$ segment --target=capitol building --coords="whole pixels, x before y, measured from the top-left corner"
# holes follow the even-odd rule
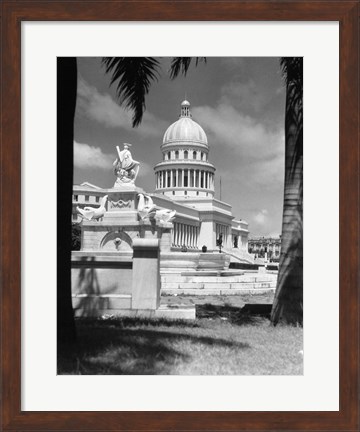
[[[157,209],[166,209],[176,213],[172,221],[171,240],[168,251],[172,252],[187,251],[201,251],[205,245],[208,252],[218,251],[217,241],[222,238],[222,249],[237,259],[244,262],[253,262],[253,257],[247,252],[249,232],[248,223],[235,217],[232,213],[232,205],[215,198],[215,183],[216,167],[211,161],[210,148],[206,134],[202,127],[192,118],[190,103],[185,99],[181,104],[179,118],[166,129],[160,149],[163,159],[154,166],[155,182],[153,191],[141,191],[152,200]],[[105,194],[103,189],[86,182],[79,185],[73,185],[73,222],[80,222],[81,218],[77,209],[87,206],[98,207],[102,198]]]

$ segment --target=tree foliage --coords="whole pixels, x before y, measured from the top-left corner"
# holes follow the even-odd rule
[[[106,73],[111,73],[111,78],[110,85],[116,84],[116,91],[119,103],[127,109],[131,109],[133,112],[132,122],[134,127],[139,126],[142,120],[146,107],[145,100],[146,96],[149,92],[151,84],[159,79],[161,72],[160,62],[157,58],[149,57],[103,57],[102,62],[105,67]],[[186,75],[192,61],[192,57],[174,57],[171,62],[169,73],[171,79],[175,78],[180,74]],[[196,67],[200,61],[207,62],[205,57],[196,57],[195,61]]]
[[[73,223],[72,226],[72,250],[75,251],[79,251],[81,248],[81,229],[80,224],[76,223]]]

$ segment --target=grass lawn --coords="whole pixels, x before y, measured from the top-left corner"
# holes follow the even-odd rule
[[[58,374],[74,374],[197,375],[298,375],[303,373],[303,328],[283,326],[272,327],[266,315],[272,300],[271,295],[262,296],[232,296],[226,297],[192,296],[162,297],[162,303],[196,304],[196,321],[173,321],[161,319],[122,318],[102,319],[77,319],[78,339],[78,347],[58,359]],[[258,305],[255,309],[243,307],[245,304]],[[254,311],[263,315],[254,315]]]

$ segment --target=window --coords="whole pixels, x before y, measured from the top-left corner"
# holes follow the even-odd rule
[[[201,160],[203,160],[203,157],[204,153],[202,151],[201,153]]]
[[[193,154],[193,159],[196,159],[196,151],[194,151]]]
[[[74,201],[76,201],[77,203],[78,199],[78,195],[74,195]]]
[[[87,195],[85,195],[85,202],[89,202],[89,196]]]
[[[184,159],[188,159],[188,152],[186,149],[184,152]]]
[[[175,159],[179,159],[179,152],[177,149],[175,152]]]
[[[96,202],[99,203],[100,197],[98,196],[96,196]]]
[[[171,153],[169,151],[168,154],[168,160],[170,160]]]

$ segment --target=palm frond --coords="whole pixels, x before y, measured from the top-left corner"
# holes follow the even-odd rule
[[[160,68],[160,64],[157,59],[150,57],[103,57],[102,62],[106,69],[106,73],[112,73],[111,84],[117,83],[116,91],[120,104],[133,111],[132,123],[134,127],[138,126],[141,122],[144,113],[146,108],[145,101],[145,97],[148,93],[152,82],[158,80]]]
[[[281,70],[288,89],[294,93],[294,97],[293,102],[302,106],[303,90],[303,57],[281,57],[280,62]]]
[[[174,57],[171,63],[170,70],[170,79],[174,79],[180,74],[186,75],[191,64],[193,58],[191,57]],[[202,61],[206,63],[207,61],[206,57],[196,57],[195,60],[195,65],[197,66],[199,62],[203,62]]]

